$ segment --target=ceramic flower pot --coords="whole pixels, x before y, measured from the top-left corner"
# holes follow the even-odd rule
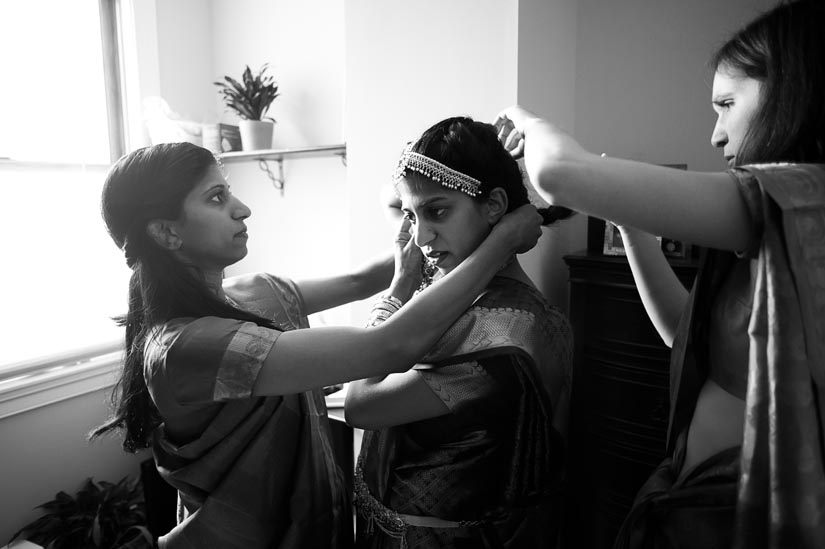
[[[274,123],[270,121],[252,120],[241,120],[239,123],[242,147],[243,151],[250,151],[268,149],[272,147]]]

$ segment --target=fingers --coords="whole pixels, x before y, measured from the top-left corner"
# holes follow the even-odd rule
[[[409,230],[411,226],[411,220],[407,217],[403,217],[400,222],[398,232],[402,232],[409,233]]]
[[[504,126],[506,126],[509,119],[505,113],[505,111],[503,111],[497,115],[493,123],[495,128],[499,134],[499,139],[501,139],[502,133],[501,133]]]
[[[516,146],[510,153],[513,158],[518,159],[524,156],[524,151],[525,141],[523,137],[518,141]]]
[[[514,122],[504,113],[500,113],[493,124],[498,131],[498,138],[505,148],[513,157],[517,159],[523,156],[524,148],[524,136],[516,128]]]
[[[395,243],[406,253],[414,252],[418,249],[413,240],[412,236],[410,219],[405,217],[400,224],[395,239]]]
[[[396,238],[395,260],[396,276],[400,273],[417,280],[421,277],[421,264],[424,259],[424,255],[415,243],[411,233],[408,231],[399,231]]]
[[[514,133],[519,134],[519,133],[516,129],[514,122],[505,114],[500,114],[495,121],[494,125],[497,130],[499,140],[507,147],[507,142],[511,140]]]
[[[517,158],[523,155],[524,145],[524,136],[517,130],[514,127],[507,137],[506,141],[504,143],[505,148],[509,151],[511,155]]]
[[[405,256],[409,256],[411,253],[415,253],[417,247],[414,242],[411,232],[409,230],[409,220],[404,220],[407,222],[401,224],[401,226],[396,234],[395,240],[396,250],[396,259],[403,261]]]

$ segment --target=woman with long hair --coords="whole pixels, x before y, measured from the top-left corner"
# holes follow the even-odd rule
[[[616,547],[825,547],[825,438],[822,431],[825,408],[825,170],[825,130],[825,4],[815,0],[783,2],[745,26],[720,48],[712,61],[715,74],[711,101],[718,116],[710,141],[722,151],[731,169],[724,173],[702,173],[670,169],[592,154],[550,123],[516,106],[503,111],[496,122],[501,138],[516,157],[522,154],[537,191],[548,201],[616,222],[621,228],[631,268],[648,314],[665,342],[672,346],[670,423],[667,446],[668,457],[643,486],[617,540]],[[661,235],[706,247],[692,291],[685,290],[667,264],[652,234]]]

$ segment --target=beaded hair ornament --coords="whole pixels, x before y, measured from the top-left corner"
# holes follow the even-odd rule
[[[401,179],[407,176],[407,170],[418,173],[440,184],[444,187],[462,192],[472,197],[476,197],[480,192],[481,181],[453,169],[424,155],[412,151],[413,143],[409,142],[405,148],[400,158],[392,180],[397,183]]]

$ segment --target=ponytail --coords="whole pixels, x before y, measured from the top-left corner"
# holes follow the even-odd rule
[[[555,223],[555,222],[567,219],[575,214],[576,212],[568,208],[560,206],[550,206],[543,208],[538,208],[538,212],[543,217],[542,225],[547,226]]]
[[[106,422],[90,432],[89,438],[94,439],[115,429],[126,429],[122,447],[128,452],[133,453],[151,446],[151,431],[160,423],[160,416],[151,399],[143,374],[144,345],[148,329],[145,320],[143,299],[141,285],[142,268],[138,267],[133,271],[129,283],[129,309],[126,315],[115,318],[116,324],[125,327],[125,358],[121,374],[112,392],[111,400],[115,412]]]

